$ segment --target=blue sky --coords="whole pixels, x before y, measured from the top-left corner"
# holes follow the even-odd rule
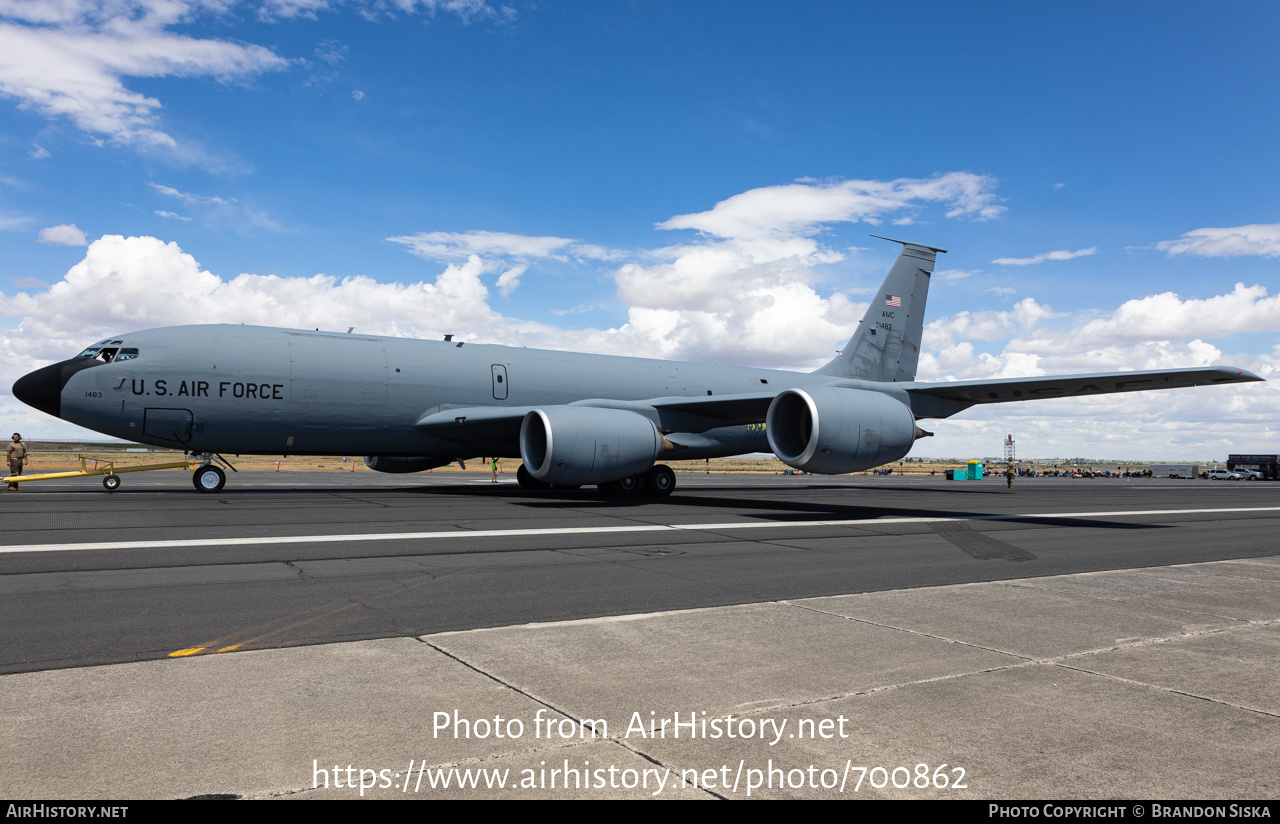
[[[1274,295],[1280,246],[1276,5],[1263,3],[985,4],[487,2],[483,0],[196,2],[192,0],[0,0],[0,384],[106,334],[175,323],[239,321],[429,336],[449,331],[474,340],[803,369],[823,363],[845,340],[897,250],[871,233],[945,246],[931,295],[922,378],[944,379],[1231,363],[1269,376],[1277,366],[1280,302]],[[1234,451],[1280,451],[1270,384],[979,410],[940,424],[920,455],[996,454],[1004,428],[1017,428],[1025,455],[1208,459]],[[0,394],[0,411],[37,438],[73,431]]]

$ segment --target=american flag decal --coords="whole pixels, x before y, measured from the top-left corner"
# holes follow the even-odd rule
[[[892,307],[901,308],[901,296],[886,295],[886,306]]]

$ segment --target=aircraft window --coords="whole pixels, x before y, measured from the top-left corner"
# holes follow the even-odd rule
[[[96,356],[100,350],[100,347],[95,346],[87,349],[80,353],[76,358],[91,358]]]
[[[139,355],[138,348],[122,348],[114,359],[117,361],[122,361],[136,359]]]
[[[118,350],[115,348],[105,348],[100,351],[99,358],[106,363],[110,363],[114,360]]]

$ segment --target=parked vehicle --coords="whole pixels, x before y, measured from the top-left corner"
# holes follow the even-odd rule
[[[1198,478],[1201,474],[1199,466],[1194,464],[1152,464],[1149,471],[1152,477],[1192,479]]]
[[[1206,477],[1211,480],[1242,480],[1243,476],[1239,473],[1224,469],[1213,469],[1208,472]]]

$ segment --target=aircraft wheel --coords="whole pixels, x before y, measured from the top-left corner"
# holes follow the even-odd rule
[[[544,490],[552,486],[532,476],[523,464],[517,469],[517,482],[523,488],[529,490]]]
[[[599,485],[598,486],[605,494],[611,497],[625,497],[633,495],[638,491],[639,485],[639,476],[628,476],[614,481]]]
[[[193,483],[198,492],[205,493],[216,493],[222,490],[226,481],[225,474],[219,467],[209,465],[197,469],[193,475]]]
[[[121,480],[119,476],[114,474],[111,474],[104,477],[102,482],[104,487],[107,491],[114,491],[119,488],[121,484]]]
[[[664,497],[670,494],[674,490],[676,483],[675,473],[667,466],[658,464],[645,473],[642,494],[652,497]]]

